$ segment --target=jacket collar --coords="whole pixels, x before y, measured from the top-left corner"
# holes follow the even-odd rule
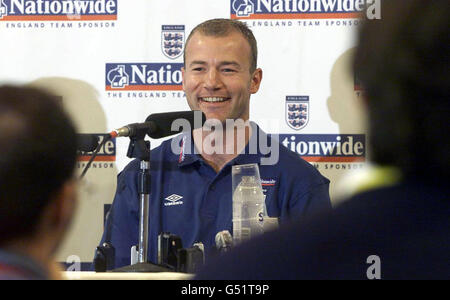
[[[228,164],[234,165],[238,165],[254,163],[260,164],[261,158],[266,156],[269,154],[262,154],[260,148],[259,141],[263,138],[264,141],[267,141],[268,137],[266,133],[262,130],[259,127],[256,123],[250,121],[250,125],[252,128],[252,134],[247,144],[242,152]],[[181,167],[188,166],[200,161],[203,161],[203,159],[195,146],[193,139],[192,132],[184,133],[185,134],[180,135],[180,152],[178,155],[178,165]]]

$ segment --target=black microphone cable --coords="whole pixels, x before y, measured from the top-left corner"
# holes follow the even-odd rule
[[[80,176],[80,179],[82,179],[85,175],[87,171],[90,167],[95,158],[102,147],[109,141],[113,138],[116,137],[111,133],[107,135],[106,135],[102,141],[97,147],[92,154],[92,155],[86,166]]]

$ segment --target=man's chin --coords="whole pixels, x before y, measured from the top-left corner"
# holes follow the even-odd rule
[[[241,118],[236,119],[230,118],[216,118],[212,117],[208,118],[208,116],[205,123],[205,126],[210,127],[219,127],[224,129],[245,127],[249,125],[249,120],[245,120]]]

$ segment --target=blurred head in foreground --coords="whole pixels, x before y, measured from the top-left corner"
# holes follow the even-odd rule
[[[448,64],[449,58],[450,33],[449,2],[444,0],[432,1],[382,1],[380,20],[368,20],[359,34],[359,44],[354,62],[354,71],[366,92],[369,120],[370,145],[373,155],[372,160],[378,164],[398,167],[405,177],[419,177],[431,180],[448,178],[450,167],[450,151],[449,140],[446,136],[446,130],[449,126],[449,97],[450,77]]]
[[[50,276],[48,266],[53,255],[62,241],[73,215],[76,202],[76,184],[73,176],[76,159],[76,134],[72,122],[64,111],[58,98],[41,90],[16,86],[0,86],[0,144],[2,150],[0,154],[0,252],[0,264],[14,264],[18,260],[14,255],[21,255],[36,264],[37,268],[30,270],[22,266],[16,266],[17,274],[10,274],[14,278],[46,278]],[[0,277],[8,277],[8,275],[0,272]],[[25,259],[19,259],[22,263]]]

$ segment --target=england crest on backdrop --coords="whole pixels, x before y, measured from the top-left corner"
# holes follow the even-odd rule
[[[175,59],[179,57],[183,54],[185,43],[185,25],[162,25],[161,42],[162,51],[166,57],[171,59]]]
[[[286,96],[286,114],[285,118],[287,123],[289,127],[295,130],[300,130],[306,126],[309,120],[309,96]]]

